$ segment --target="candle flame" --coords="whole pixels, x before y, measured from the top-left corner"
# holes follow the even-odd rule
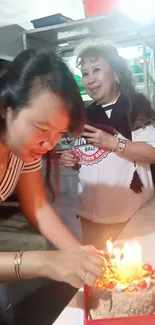
[[[107,242],[107,250],[109,257],[110,261],[109,265],[107,262],[107,267],[103,273],[103,278],[96,281],[96,288],[102,288],[110,290],[124,290],[128,289],[129,291],[138,290],[145,290],[149,287],[152,280],[151,275],[153,271],[151,265],[142,263],[142,253],[140,244],[135,241],[130,243],[126,242],[123,246],[119,247],[114,247],[112,242],[109,239]],[[155,275],[154,278],[155,280]]]
[[[137,242],[127,243],[124,244],[122,249],[120,248],[114,248],[112,243],[111,240],[108,240],[107,243],[107,250],[109,255],[113,254],[115,257],[115,262],[118,268],[121,265],[129,266],[142,263],[142,257],[141,246]]]
[[[112,254],[113,252],[113,242],[112,244],[111,240],[107,240],[107,250],[109,254]]]
[[[142,273],[142,259],[141,246],[136,242],[128,243],[124,243],[123,247],[119,248],[120,247],[113,247],[113,243],[109,239],[107,242],[107,249],[109,256],[112,256],[112,259],[111,259],[113,267],[114,267],[116,276],[120,283],[124,284],[132,282],[132,281],[137,279],[142,278],[143,274]]]
[[[115,257],[115,262],[118,268],[119,266],[120,268],[121,262],[121,250],[118,248],[114,248],[113,253],[113,254]]]

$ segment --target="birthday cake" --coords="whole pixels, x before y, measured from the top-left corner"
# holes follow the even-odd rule
[[[151,314],[155,314],[155,272],[150,264],[142,264],[140,255],[137,261],[137,257],[137,243],[124,248],[124,256],[122,253],[123,250],[117,249],[112,253],[109,267],[108,264],[103,275],[102,279],[97,280],[94,287],[90,289],[90,292],[87,303],[88,311],[90,319],[99,319],[118,318],[132,316],[139,316]]]

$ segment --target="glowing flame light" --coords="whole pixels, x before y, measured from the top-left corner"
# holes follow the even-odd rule
[[[107,244],[107,250],[109,254],[112,254],[113,252],[113,245],[110,239],[109,241],[108,239]]]
[[[113,255],[115,256],[115,263],[117,267],[120,267],[121,265],[121,250],[119,248],[115,248],[113,251]]]
[[[126,243],[122,246],[115,247],[111,241],[112,240],[107,240],[107,253],[102,252],[104,256],[104,260],[106,264],[103,274],[102,278],[96,281],[95,286],[97,289],[115,291],[121,292],[125,290],[131,291],[140,290],[147,290],[151,285],[155,285],[155,271],[150,264],[142,264],[142,255],[141,246],[136,242]]]
[[[107,250],[110,256],[111,255],[113,254],[115,257],[115,262],[117,266],[120,266],[122,264],[128,266],[139,264],[143,263],[142,262],[142,258],[141,247],[137,242],[127,243],[125,243],[122,249],[118,248],[114,248],[112,243],[109,239],[107,242]]]
[[[121,282],[124,283],[132,281],[142,277],[142,257],[141,246],[136,242],[129,243],[125,243],[122,248],[114,248],[112,243],[109,239],[107,242],[107,249],[109,256],[114,256],[111,260],[113,267],[115,267],[115,271],[117,272],[117,275]]]

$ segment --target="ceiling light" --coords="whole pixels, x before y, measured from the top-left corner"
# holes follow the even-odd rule
[[[149,0],[145,1],[139,0],[120,0],[120,10],[130,18],[135,21],[143,22],[145,23],[151,21],[155,16],[155,0]]]

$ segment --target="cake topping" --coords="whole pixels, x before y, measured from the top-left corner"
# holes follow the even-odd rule
[[[130,290],[128,291],[141,290],[147,290],[150,286],[155,284],[155,272],[150,264],[144,264],[142,261],[142,256],[141,249],[140,245],[136,242],[129,243],[125,243],[122,247],[117,247],[115,248],[109,239],[107,242],[107,253],[110,259],[111,264],[107,263],[107,267],[103,275],[102,279],[96,281],[95,287],[99,289],[112,291],[116,290],[119,291]]]

